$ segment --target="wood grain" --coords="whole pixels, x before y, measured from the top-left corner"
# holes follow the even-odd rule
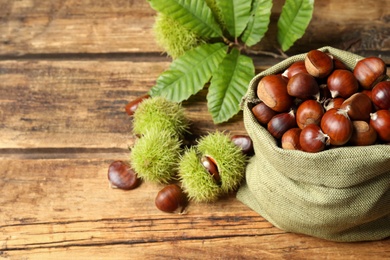
[[[0,259],[305,259],[390,259],[390,239],[372,242],[336,243],[304,235],[288,233],[279,229],[236,199],[234,192],[213,203],[190,203],[184,215],[162,213],[154,206],[154,198],[163,185],[143,182],[136,190],[126,191],[109,188],[107,178],[108,165],[115,160],[128,160],[129,148],[136,140],[131,132],[132,120],[124,111],[126,103],[150,90],[159,74],[169,67],[171,60],[163,55],[153,36],[154,13],[146,0],[121,0],[81,1],[71,0],[49,1],[20,0],[16,1],[0,0],[0,255]],[[360,54],[372,54],[381,56],[390,64],[388,1],[332,1],[315,1],[314,17],[305,35],[288,53],[306,52],[310,49],[327,45],[348,49]],[[226,131],[232,134],[245,134],[241,112],[226,124],[214,125],[207,109],[206,99],[207,89],[203,90],[183,103],[187,115],[193,123],[188,141],[193,142],[201,135],[217,130]],[[284,1],[275,0],[269,38],[255,48],[275,51],[276,20]],[[269,56],[253,56],[257,73],[281,61]]]
[[[290,234],[278,229],[234,198],[234,194],[221,199],[215,203],[190,203],[184,215],[162,213],[155,208],[154,199],[161,185],[145,183],[133,191],[123,191],[109,188],[106,177],[108,164],[115,159],[126,159],[127,153],[117,153],[115,157],[99,158],[90,153],[90,158],[80,159],[19,159],[16,164],[14,159],[0,158],[1,175],[0,188],[7,191],[7,196],[0,197],[1,213],[0,256],[15,259],[25,257],[29,259],[43,259],[53,257],[60,259],[71,256],[79,259],[93,255],[103,259],[119,259],[149,257],[156,259],[193,259],[201,256],[222,259],[304,259],[309,255],[315,258],[341,259],[358,257],[362,259],[387,259],[390,255],[390,239],[373,243],[366,242],[356,243],[336,243],[297,234]]]
[[[2,130],[0,134],[0,148],[51,148],[55,147],[102,148],[126,148],[133,144],[134,138],[131,132],[132,119],[125,112],[124,107],[128,102],[145,93],[153,86],[158,75],[169,67],[170,61],[155,59],[154,62],[136,61],[62,60],[40,60],[4,61],[0,62],[3,73],[0,73],[0,94],[1,98],[0,107],[0,126]],[[184,104],[188,118],[192,121],[193,129],[196,135],[219,129],[231,130],[233,134],[246,133],[239,116],[230,122],[217,127],[212,123],[210,115],[207,110],[205,89]]]
[[[35,1],[31,0],[17,1],[0,0],[2,26],[0,28],[0,55],[29,55],[61,53],[71,54],[76,53],[143,53],[148,52],[159,53],[163,51],[156,43],[153,32],[154,11],[145,0],[127,0],[79,1],[74,0],[50,1]],[[365,56],[381,54],[386,61],[390,63],[390,23],[389,2],[385,0],[372,0],[344,1],[332,0],[330,1],[315,1],[313,18],[305,34],[288,53],[293,54],[306,52],[312,49],[328,45],[352,51]],[[266,36],[254,49],[259,49],[277,52],[277,44],[276,39],[277,23],[284,1],[276,0],[274,4],[272,17],[270,26]]]

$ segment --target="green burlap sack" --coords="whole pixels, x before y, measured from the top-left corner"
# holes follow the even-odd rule
[[[332,149],[317,153],[308,153],[300,151],[285,150],[278,147],[276,140],[257,122],[250,109],[255,104],[259,102],[256,92],[258,82],[263,76],[281,72],[294,62],[299,60],[303,60],[306,54],[302,54],[289,58],[254,77],[241,104],[243,110],[245,127],[254,144],[255,154],[251,159],[246,170],[246,180],[237,193],[237,198],[277,227],[286,231],[305,234],[329,240],[347,242],[356,241],[379,240],[390,236],[390,145],[376,145],[360,147],[343,147]],[[362,57],[343,51],[329,47],[319,49],[331,54],[345,63],[349,68],[353,68],[358,60]]]

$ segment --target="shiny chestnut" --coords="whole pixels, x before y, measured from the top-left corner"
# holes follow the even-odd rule
[[[359,87],[358,82],[355,77],[353,73],[347,70],[334,70],[329,76],[327,80],[327,86],[331,93],[332,98],[339,97],[347,98],[357,92]]]
[[[320,126],[323,132],[329,136],[330,140],[330,144],[337,146],[340,146],[346,144],[352,136],[353,128],[351,120],[350,120],[346,111],[341,109],[337,109],[333,108],[325,112],[321,120]]]
[[[130,165],[120,160],[118,160],[113,162],[109,165],[108,172],[108,179],[112,188],[116,188],[126,190],[130,190],[135,188],[140,184],[140,180],[135,172],[130,166]]]
[[[315,77],[319,78],[323,78],[329,75],[333,70],[333,62],[332,57],[325,53],[321,51],[317,50],[312,50],[307,53],[307,54],[305,58],[305,66],[308,73]]]
[[[389,110],[390,108],[390,81],[382,81],[375,85],[373,89],[372,90],[371,95],[372,101],[375,105],[377,107],[380,109],[385,109]]]
[[[183,191],[178,185],[174,184],[170,184],[165,187],[159,191],[155,199],[155,204],[158,209],[164,212],[172,213],[175,212],[182,212],[184,209],[187,203],[187,198]]]
[[[263,102],[259,102],[261,103],[256,104],[251,110],[253,114],[259,123],[265,125],[271,120],[271,118],[277,114],[277,112],[273,110],[269,107]]]
[[[247,135],[233,135],[231,138],[232,142],[241,149],[242,153],[246,155],[253,155],[254,152],[252,139]]]
[[[126,105],[125,108],[126,113],[131,116],[134,114],[141,102],[145,99],[150,98],[150,96],[149,94],[145,94],[133,100]]]
[[[386,66],[385,62],[381,59],[377,57],[367,57],[357,62],[357,63],[353,71],[353,73],[360,85],[365,89],[372,89],[376,83],[380,82],[386,75]]]
[[[260,99],[269,107],[273,110],[277,112],[284,112],[288,111],[291,107],[293,103],[293,97],[290,96],[287,91],[287,81],[278,75],[269,75],[264,77],[259,81],[257,89],[257,94]]]

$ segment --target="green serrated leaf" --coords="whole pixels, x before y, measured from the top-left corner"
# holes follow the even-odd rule
[[[232,37],[239,37],[244,30],[247,25],[249,19],[251,8],[251,1],[245,0],[216,0],[217,6],[218,4],[220,11],[221,9],[223,19],[227,29],[229,33]]]
[[[172,101],[180,102],[189,98],[190,96],[195,94],[203,88],[226,55],[228,46],[223,43],[216,43],[214,44],[203,44],[187,52],[172,62],[169,69],[161,74],[157,79],[156,85],[150,89],[150,96],[162,96]]]
[[[209,37],[215,37],[222,36],[222,31],[217,23],[214,18],[211,10],[208,6],[204,0],[148,0],[152,8],[157,11],[165,14],[178,21],[184,26],[190,30],[196,32],[199,36],[208,38]]]
[[[244,43],[248,46],[252,46],[259,42],[267,31],[270,20],[271,10],[273,4],[272,0],[254,0],[252,6],[252,10],[251,15],[249,19],[248,24],[241,38]]]
[[[239,103],[246,92],[250,80],[254,77],[255,69],[252,59],[244,55],[241,55],[237,49],[233,49],[225,58],[221,63],[217,70],[213,75],[207,96],[208,104],[208,109],[212,116],[215,123],[221,123],[228,120],[240,111]]]
[[[302,37],[312,17],[314,6],[314,0],[286,0],[277,24],[278,28],[277,38],[280,45],[283,51],[287,50],[293,45],[295,41]]]

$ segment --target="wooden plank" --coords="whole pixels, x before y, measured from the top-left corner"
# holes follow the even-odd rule
[[[168,67],[170,62],[156,58],[155,62],[85,60],[38,60],[4,61],[0,62],[2,70],[0,74],[0,130],[0,148],[6,149],[23,148],[53,148],[57,147],[68,148],[120,148],[125,149],[134,142],[134,137],[131,132],[131,118],[125,112],[124,107],[128,102],[145,93],[153,86],[158,75]],[[188,117],[193,123],[193,133],[197,135],[218,129],[230,131],[234,134],[245,133],[241,114],[228,123],[215,126],[212,122],[211,117],[207,110],[205,89],[184,104]]]
[[[152,30],[155,12],[150,7],[148,2],[143,0],[128,0],[79,1],[75,0],[67,1],[16,1],[0,0],[1,11],[0,16],[2,23],[0,27],[0,54],[5,55],[17,55],[43,53],[118,53],[127,52],[134,53],[154,51],[162,51],[155,42]]]
[[[54,59],[38,60],[14,60],[0,61],[0,140],[0,149],[73,148],[114,149],[126,149],[134,143],[134,137],[131,132],[132,119],[125,113],[124,108],[128,102],[145,93],[153,86],[159,74],[170,66],[170,61],[155,58],[150,61],[124,60],[61,60]],[[183,103],[188,118],[192,121],[192,128],[193,138],[211,131],[219,130],[229,132],[233,134],[246,134],[241,112],[227,123],[215,125],[207,109],[206,98],[207,88]],[[258,72],[278,62],[272,58],[261,62],[255,60],[257,71]]]
[[[133,191],[122,191],[109,188],[106,177],[108,164],[115,159],[126,159],[127,153],[117,153],[115,157],[110,155],[103,159],[90,154],[89,159],[49,159],[45,160],[0,158],[1,175],[0,186],[3,194],[0,198],[0,257],[16,259],[20,257],[31,259],[40,259],[47,258],[64,259],[70,256],[80,259],[93,255],[95,259],[123,259],[149,257],[160,259],[172,257],[183,259],[192,259],[200,256],[227,259],[284,258],[303,259],[309,255],[316,259],[326,258],[337,259],[353,258],[368,259],[386,259],[390,257],[390,240],[355,243],[335,243],[303,235],[286,233],[274,227],[260,216],[235,199],[234,193],[214,203],[191,203],[184,215],[163,213],[157,210],[154,205],[154,197],[162,186],[145,182]]]
[[[137,0],[127,1],[123,0],[101,1],[97,3],[93,1],[27,1],[16,1],[0,0],[1,9],[0,16],[2,23],[0,27],[0,55],[10,56],[17,55],[65,53],[127,53],[162,52],[161,48],[157,45],[153,34],[154,12],[146,0]],[[313,18],[305,34],[288,53],[292,54],[304,52],[327,45],[349,50],[366,56],[371,55],[381,55],[386,61],[390,63],[390,46],[389,1],[385,0],[356,1],[350,0],[342,1],[332,0],[330,1],[315,1],[315,6]],[[284,1],[276,0],[274,4],[271,24],[267,35],[256,48],[275,52],[277,45],[276,39],[277,21]]]

